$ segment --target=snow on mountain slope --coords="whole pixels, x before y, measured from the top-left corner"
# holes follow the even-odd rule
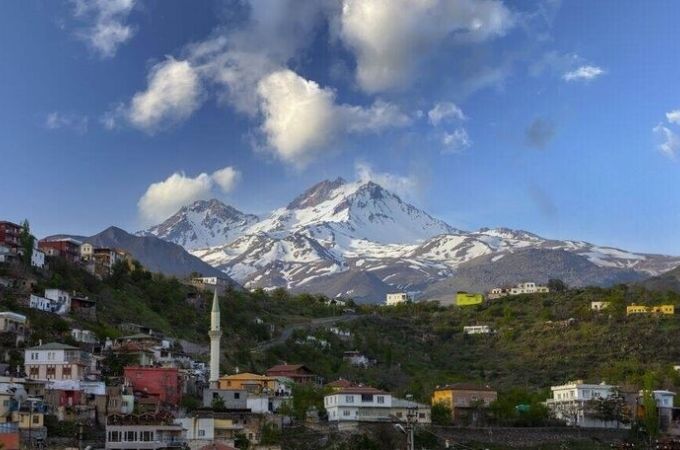
[[[374,292],[378,294],[397,289],[424,290],[431,284],[453,276],[461,265],[479,259],[495,265],[506,257],[530,250],[541,250],[535,256],[565,251],[583,258],[598,267],[597,277],[607,280],[616,279],[617,271],[632,271],[653,275],[667,271],[680,264],[680,257],[640,254],[578,241],[546,239],[529,232],[505,228],[483,229],[472,232],[458,230],[403,201],[397,196],[372,182],[348,182],[339,178],[320,182],[313,186],[287,205],[261,218],[243,213],[216,200],[195,203],[182,209],[163,223],[144,232],[182,245],[208,264],[226,273],[247,287],[271,287],[283,286],[293,290],[328,289],[327,295],[343,295],[349,292]],[[572,262],[577,259],[544,257],[547,265],[553,261]],[[366,286],[342,286],[348,280],[365,282]]]
[[[248,227],[260,220],[257,216],[244,213],[215,199],[210,200],[199,200],[188,206],[182,207],[179,211],[162,223],[136,234],[143,235],[153,235],[165,240],[173,242],[182,246],[187,250],[191,250],[224,244],[237,238],[244,234]]]

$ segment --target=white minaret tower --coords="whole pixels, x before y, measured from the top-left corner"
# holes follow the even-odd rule
[[[220,361],[220,339],[222,334],[220,324],[220,312],[217,288],[215,288],[211,314],[211,327],[209,332],[210,342],[210,373],[209,384],[211,388],[217,388],[218,386]]]

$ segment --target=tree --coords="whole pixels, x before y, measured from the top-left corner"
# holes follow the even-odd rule
[[[644,410],[643,424],[650,441],[659,434],[659,421],[656,400],[653,393],[654,378],[652,374],[646,374],[644,381],[644,386],[642,402]]]
[[[586,405],[586,410],[593,418],[606,422],[616,422],[617,429],[621,424],[626,424],[630,422],[630,414],[624,397],[620,390],[615,389],[609,397],[604,398],[602,397],[589,400]]]
[[[226,410],[226,406],[224,400],[221,396],[218,395],[212,399],[212,401],[211,406],[214,411],[222,411]]]
[[[450,425],[452,420],[452,412],[450,407],[440,402],[438,402],[432,405],[431,412],[431,419],[433,424],[440,425]]]
[[[549,288],[550,292],[563,292],[567,290],[568,286],[562,280],[558,279],[549,279],[547,286]]]
[[[34,245],[34,237],[31,235],[29,222],[26,218],[21,225],[20,240],[20,244],[22,248],[23,254],[22,258],[25,265],[30,267]]]

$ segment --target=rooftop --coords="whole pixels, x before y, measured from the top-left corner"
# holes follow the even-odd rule
[[[81,350],[77,347],[66,344],[54,342],[45,344],[32,347],[30,347],[29,350]]]

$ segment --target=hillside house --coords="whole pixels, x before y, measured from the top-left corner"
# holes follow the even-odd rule
[[[591,310],[596,311],[601,311],[608,308],[611,304],[611,302],[601,301],[592,301],[591,304]]]
[[[128,366],[124,368],[124,376],[132,388],[136,392],[142,392],[151,399],[148,403],[157,403],[161,405],[169,405],[173,407],[178,407],[182,397],[183,386],[182,377],[177,368],[165,367],[150,367]]]
[[[626,315],[643,314],[652,314],[673,315],[675,309],[674,305],[668,305],[648,306],[632,304],[626,307]]]
[[[394,306],[400,304],[407,303],[412,301],[411,297],[407,293],[402,292],[398,293],[391,293],[386,295],[386,300],[385,304],[388,306]]]
[[[32,249],[31,260],[31,266],[32,266],[39,269],[43,269],[45,266],[45,253],[39,249],[35,248]]]
[[[391,394],[371,387],[349,387],[334,392],[324,397],[324,406],[328,414],[328,418],[329,422],[379,422],[390,421],[392,402],[392,398]]]
[[[158,414],[128,415],[112,415],[107,418],[105,450],[135,450],[139,449],[152,450],[183,448],[186,441],[183,436],[183,429],[181,425],[174,422],[172,415],[163,413]]]
[[[599,384],[591,384],[585,383],[581,380],[577,380],[563,385],[550,387],[554,397],[544,402],[550,411],[557,419],[565,421],[567,425],[588,428],[630,428],[630,424],[619,423],[615,421],[610,421],[606,422],[595,417],[588,411],[588,402],[594,399],[603,398],[609,398],[616,394],[617,390],[616,386],[610,385],[603,382]]]
[[[484,296],[479,293],[469,293],[464,291],[460,291],[456,293],[456,306],[469,306],[482,304],[484,301]]]
[[[283,377],[291,379],[296,383],[319,383],[320,381],[319,377],[313,373],[310,369],[303,365],[299,364],[284,364],[280,365],[274,366],[266,370],[265,374],[269,377]]]
[[[464,334],[472,335],[475,334],[488,334],[492,333],[490,326],[486,325],[474,325],[470,326],[464,326],[463,329]]]
[[[17,254],[18,249],[21,245],[20,238],[22,230],[21,226],[12,222],[6,221],[0,221],[0,245],[7,247],[12,254]]]
[[[40,380],[83,380],[87,374],[95,373],[95,363],[91,354],[80,350],[79,348],[64,344],[52,342],[47,344],[30,347],[25,350],[25,372],[29,378]]]
[[[27,318],[24,315],[12,312],[6,311],[4,312],[0,312],[0,333],[10,333],[16,335],[15,345],[17,345],[25,340]]]
[[[38,248],[44,252],[47,256],[54,257],[61,257],[70,262],[75,263],[80,261],[80,242],[71,238],[60,238],[58,239],[51,239],[49,240],[45,239],[38,241]]]
[[[510,288],[509,294],[512,295],[530,294],[541,293],[549,293],[549,288],[546,286],[537,285],[536,283],[532,282],[526,282],[520,283],[517,286]]]
[[[442,404],[446,406],[451,410],[452,418],[453,422],[464,421],[469,421],[474,423],[478,420],[477,413],[480,408],[488,408],[497,398],[497,392],[489,386],[469,383],[457,383],[441,386],[437,386],[432,395],[432,404]]]

